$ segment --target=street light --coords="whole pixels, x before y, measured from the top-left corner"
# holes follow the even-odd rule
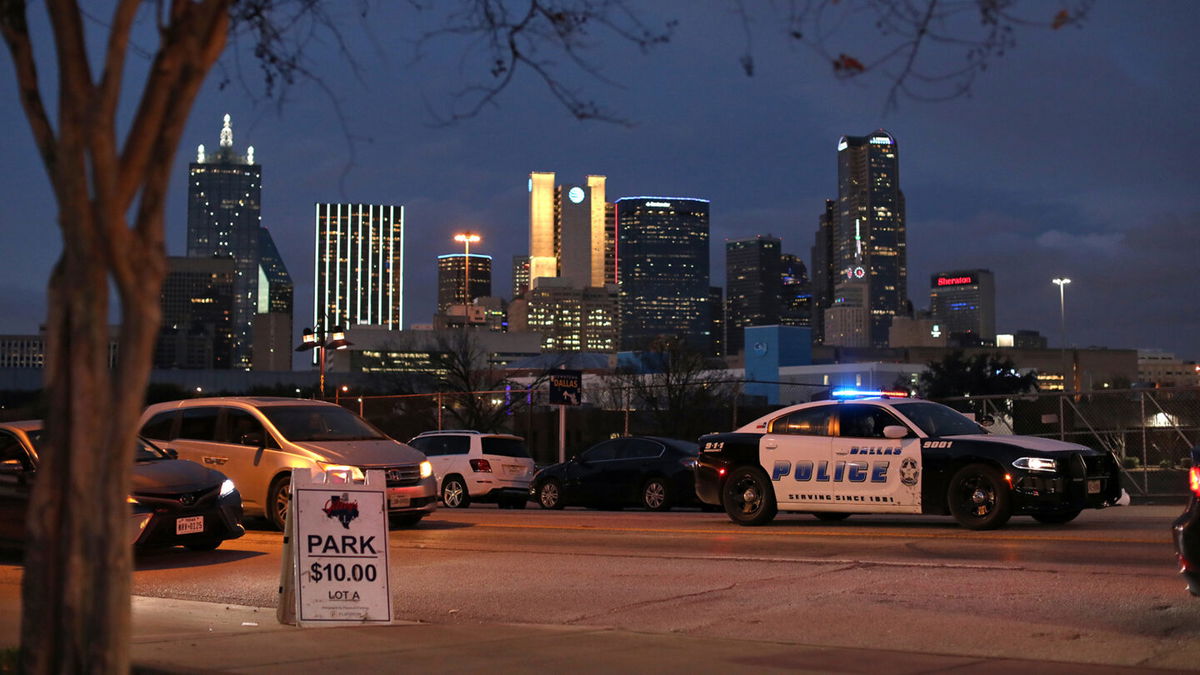
[[[459,233],[455,235],[454,240],[463,243],[465,248],[464,253],[464,287],[463,292],[464,306],[470,305],[469,273],[469,252],[471,243],[477,243],[482,240],[479,234],[469,232]],[[464,314],[468,311],[464,307]]]
[[[319,391],[322,399],[325,394],[325,382],[326,350],[331,348],[336,350],[345,349],[353,344],[345,338],[345,334],[341,326],[335,326],[328,336],[323,332],[316,332],[310,328],[304,328],[302,338],[302,342],[294,351],[301,352],[308,351],[318,349],[319,377]]]
[[[1053,278],[1052,283],[1058,286],[1060,293],[1060,312],[1061,348],[1061,354],[1063,369],[1063,383],[1064,391],[1067,391],[1068,373],[1066,355],[1067,337],[1065,325],[1065,286],[1071,283],[1071,279],[1067,278]]]

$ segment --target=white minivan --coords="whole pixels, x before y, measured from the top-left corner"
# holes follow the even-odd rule
[[[290,469],[305,468],[344,474],[345,480],[362,479],[367,469],[385,471],[390,522],[410,527],[437,508],[438,494],[432,465],[420,451],[389,437],[352,412],[336,404],[314,400],[267,397],[216,397],[172,401],[152,405],[145,410],[139,423],[140,434],[178,456],[224,472],[239,487],[246,515],[262,515],[282,530],[290,500]]]

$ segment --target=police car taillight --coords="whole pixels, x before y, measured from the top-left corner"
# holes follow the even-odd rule
[[[1200,466],[1192,466],[1189,472],[1189,487],[1192,493],[1198,498],[1200,498]]]
[[[492,469],[488,460],[484,459],[470,459],[469,463],[473,471],[478,472],[492,472]]]

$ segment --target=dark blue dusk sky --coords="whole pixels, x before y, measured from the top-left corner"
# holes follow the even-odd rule
[[[223,114],[232,114],[235,146],[253,145],[263,169],[262,213],[297,284],[295,330],[312,323],[313,202],[344,201],[404,204],[407,208],[405,323],[429,323],[436,301],[435,256],[459,251],[452,233],[468,227],[484,236],[476,251],[494,256],[494,293],[509,295],[511,257],[528,248],[526,179],[530,171],[556,171],[561,182],[580,182],[587,173],[608,176],[608,199],[634,195],[686,196],[710,199],[713,284],[724,284],[724,239],[771,233],[807,261],[824,199],[835,197],[837,138],[885,128],[897,138],[907,207],[910,297],[917,308],[928,308],[928,277],[939,270],[984,267],[996,275],[999,332],[1034,329],[1060,345],[1057,275],[1073,279],[1065,294],[1069,344],[1162,349],[1200,360],[1200,308],[1195,281],[1200,263],[1200,132],[1195,64],[1200,62],[1200,3],[1181,0],[1143,3],[1098,2],[1083,29],[1020,31],[1017,45],[978,79],[971,96],[937,104],[902,100],[898,110],[885,112],[886,79],[876,76],[843,83],[813,52],[789,42],[765,21],[753,24],[756,75],[747,79],[739,65],[745,34],[724,3],[649,3],[648,18],[678,18],[674,40],[645,53],[609,38],[589,53],[610,84],[565,69],[562,79],[633,123],[631,127],[574,120],[528,72],[489,109],[453,126],[437,126],[430,112],[450,106],[454,92],[480,73],[456,42],[436,42],[414,63],[409,38],[419,32],[402,9],[373,11],[370,34],[353,27],[348,33],[361,70],[356,75],[329,47],[314,43],[307,57],[326,88],[300,82],[282,106],[263,100],[255,68],[242,63],[246,83],[219,89],[215,73],[192,112],[176,161],[166,221],[169,254],[184,254],[187,168],[199,143],[215,148]],[[16,98],[11,63],[0,66],[0,121],[6,130],[0,160],[0,333],[35,332],[45,316],[45,284],[60,247],[53,199]],[[349,129],[340,124],[329,97],[340,99]],[[34,5],[35,24],[46,41],[42,6]],[[853,53],[854,32],[845,31],[846,51]]]

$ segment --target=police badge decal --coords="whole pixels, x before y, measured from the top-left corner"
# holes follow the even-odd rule
[[[900,479],[903,485],[911,487],[917,484],[919,476],[919,469],[916,459],[910,457],[904,459],[901,464],[899,471]]]

